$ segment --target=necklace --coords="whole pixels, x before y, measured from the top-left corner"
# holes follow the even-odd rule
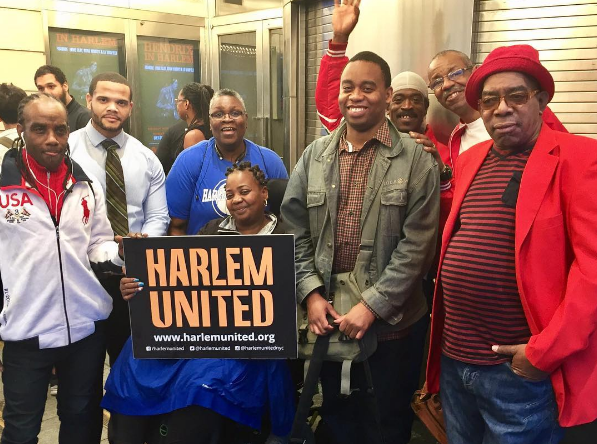
[[[245,157],[246,153],[246,145],[245,145],[243,150],[240,154],[232,163],[234,164],[240,162]],[[217,143],[214,143],[215,148],[218,156],[220,160],[228,160],[226,159],[225,159],[223,154],[219,148],[218,149]]]

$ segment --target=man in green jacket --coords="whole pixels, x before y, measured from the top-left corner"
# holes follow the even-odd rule
[[[409,442],[412,417],[408,401],[417,387],[427,322],[427,308],[421,284],[434,256],[439,212],[439,174],[436,161],[407,135],[401,135],[387,118],[385,112],[392,96],[390,68],[382,58],[372,52],[362,52],[353,57],[343,71],[340,83],[339,105],[345,121],[331,134],[312,143],[305,151],[290,178],[282,206],[282,216],[295,234],[297,302],[306,308],[310,331],[318,335],[328,335],[335,327],[351,338],[361,339],[371,327],[377,334],[378,348],[368,359],[375,391],[376,410],[369,408],[371,402],[366,399],[366,377],[363,363],[353,363],[350,377],[352,395],[340,398],[342,363],[325,362],[321,374],[323,393],[322,417],[336,443],[405,443]],[[337,286],[347,282],[338,276],[349,276],[355,283],[361,300],[344,313],[337,312],[331,303]]]

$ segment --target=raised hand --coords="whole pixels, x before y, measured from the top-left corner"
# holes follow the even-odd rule
[[[332,19],[333,36],[332,41],[335,43],[344,43],[348,42],[348,38],[358,22],[360,12],[359,8],[360,0],[335,0],[334,5],[334,9]]]

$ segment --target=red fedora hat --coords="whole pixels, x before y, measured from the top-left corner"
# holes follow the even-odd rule
[[[545,91],[549,94],[549,102],[552,99],[555,91],[555,86],[553,78],[547,69],[540,63],[538,50],[529,45],[512,45],[497,48],[490,52],[481,66],[474,71],[468,80],[465,92],[467,102],[472,108],[477,109],[484,81],[490,76],[497,73],[511,71],[524,73],[533,78],[539,83],[541,89]]]

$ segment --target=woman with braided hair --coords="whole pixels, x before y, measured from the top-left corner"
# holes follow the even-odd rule
[[[181,120],[168,129],[158,147],[157,155],[164,168],[165,173],[168,174],[176,158],[183,150],[212,137],[212,133],[209,124],[209,105],[215,91],[208,85],[193,82],[184,86],[179,93],[177,99],[175,99],[177,112]]]
[[[176,156],[183,150],[204,140],[211,138],[212,134],[209,125],[209,104],[214,94],[214,90],[208,85],[193,82],[184,86],[180,92],[176,101],[177,111],[179,115],[187,124],[187,129],[182,144],[176,152]]]
[[[252,430],[261,428],[263,415],[269,412],[271,431],[266,444],[286,442],[282,437],[290,432],[294,414],[294,392],[287,363],[281,360],[253,359],[134,359],[130,337],[111,371],[105,387],[106,392],[102,406],[111,412],[109,439],[111,444],[133,444],[154,443],[152,436],[167,427],[167,436],[160,437],[160,443],[195,444],[241,444],[264,441],[267,431],[261,437]],[[226,172],[225,197],[229,216],[212,220],[199,230],[198,235],[223,235],[282,234],[287,231],[276,216],[266,211],[268,192],[265,175],[259,167],[248,162],[234,163]],[[143,284],[131,277],[121,279],[120,289],[124,299],[128,300],[143,290]]]

